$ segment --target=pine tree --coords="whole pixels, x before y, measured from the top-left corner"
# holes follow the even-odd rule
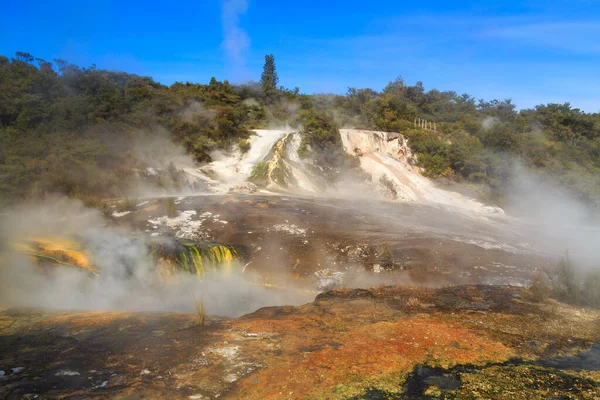
[[[273,93],[277,90],[277,86],[279,81],[278,75],[276,71],[275,59],[272,54],[265,55],[265,63],[263,68],[263,72],[261,78],[261,82],[264,92],[268,95]]]

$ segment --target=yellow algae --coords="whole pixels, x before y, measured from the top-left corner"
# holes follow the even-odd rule
[[[213,268],[211,269],[215,272],[216,272],[216,268],[217,262],[213,252],[209,250],[210,251],[206,251],[205,253],[211,264]]]
[[[208,272],[206,268],[210,268],[211,273],[217,273],[229,276],[232,272],[232,261],[238,258],[238,255],[234,248],[226,245],[211,245],[204,247],[199,247],[192,243],[182,243],[183,247],[174,252],[164,251],[159,248],[153,248],[152,254],[160,260],[164,264],[168,266],[171,273],[175,273],[175,271],[184,271],[204,278]]]
[[[187,257],[185,253],[186,252],[180,252],[180,259],[181,263],[185,270],[186,270],[189,274],[190,270],[188,263]]]
[[[232,260],[234,259],[232,252],[229,247],[223,246],[219,246],[222,254],[223,266],[223,272],[227,275],[231,275]]]
[[[142,210],[146,212],[150,211],[154,211],[158,209],[159,208],[159,204],[155,203],[150,203],[142,208]]]
[[[196,275],[204,277],[205,273],[201,255],[197,248],[192,246],[190,250],[194,264],[196,268]]]
[[[11,247],[16,251],[35,257],[36,259],[41,258],[47,259],[59,264],[66,264],[84,269],[96,274],[97,270],[92,264],[88,254],[84,251],[78,243],[74,241],[60,238],[46,239],[48,238],[29,238],[18,242],[10,242]]]

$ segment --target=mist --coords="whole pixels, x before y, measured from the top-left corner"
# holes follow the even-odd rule
[[[209,315],[238,316],[268,305],[298,304],[312,300],[310,295],[292,290],[276,290],[253,284],[245,280],[241,273],[230,277],[220,276],[204,280],[190,274],[178,273],[166,279],[158,274],[156,261],[150,256],[149,251],[140,237],[127,230],[109,226],[98,211],[84,207],[79,201],[57,197],[48,200],[42,204],[31,202],[9,210],[0,216],[0,239],[3,262],[0,271],[0,304],[7,306],[32,307],[61,310],[118,310],[191,312],[195,310],[194,298],[203,299]],[[37,237],[75,241],[81,245],[98,271],[97,276],[86,270],[67,266],[51,266],[43,269],[26,255],[13,249],[15,243]],[[233,270],[241,271],[241,265]]]
[[[579,199],[549,179],[525,167],[522,163],[515,161],[512,170],[512,176],[507,191],[507,204],[505,208],[508,214],[518,218],[517,225],[534,245],[559,257],[562,252],[567,251],[576,264],[585,270],[594,269],[600,269],[600,223],[590,208]],[[526,224],[519,224],[520,220]]]

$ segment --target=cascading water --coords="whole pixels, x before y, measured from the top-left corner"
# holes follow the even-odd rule
[[[195,169],[185,169],[184,172],[186,172],[191,180],[198,180],[208,183],[211,193],[226,193],[237,186],[245,183],[251,175],[253,167],[258,163],[265,161],[275,145],[291,131],[284,129],[282,130],[254,130],[252,135],[249,140],[250,147],[248,151],[244,153],[237,149],[229,153],[216,153],[213,155],[214,161],[202,167]]]
[[[319,175],[319,168],[297,154],[302,139],[301,133],[288,130],[256,131],[250,141],[252,147],[243,155],[239,150],[227,155],[217,155],[212,163],[197,169],[193,173],[214,184],[212,193],[228,195],[147,199],[129,207],[128,211],[109,213],[114,224],[134,227],[139,234],[134,238],[125,235],[118,244],[127,250],[129,245],[135,250],[132,257],[126,250],[123,260],[112,257],[108,239],[102,238],[100,251],[86,263],[86,242],[81,246],[50,246],[42,240],[30,242],[21,252],[35,258],[38,264],[62,264],[87,270],[102,277],[111,273],[111,265],[121,265],[125,275],[136,274],[131,271],[139,266],[145,277],[162,279],[190,275],[209,281],[214,277],[242,276],[234,268],[243,263],[251,266],[244,272],[244,279],[255,279],[258,283],[271,281],[277,270],[293,271],[291,275],[309,282],[315,270],[343,268],[349,263],[362,266],[368,270],[381,271],[381,263],[361,256],[364,247],[372,244],[376,247],[387,241],[405,241],[417,232],[426,232],[435,237],[450,237],[451,241],[508,250],[503,239],[492,233],[482,240],[482,235],[459,233],[453,225],[443,226],[448,210],[465,218],[459,229],[475,220],[485,223],[484,231],[489,232],[491,219],[484,216],[501,214],[496,209],[454,192],[439,189],[412,164],[413,158],[407,142],[401,134],[343,129],[340,132],[344,151],[357,157],[364,173],[360,178],[349,183],[341,180],[335,188]],[[391,183],[397,194],[396,201],[408,203],[424,203],[410,208],[402,208],[392,203],[378,202],[374,208],[372,201],[382,199],[375,190]],[[266,196],[236,196],[233,188],[256,178],[258,168],[260,173],[253,193],[260,187]],[[392,265],[418,265],[416,259],[426,258],[418,250],[412,255],[397,253],[403,258]],[[435,213],[424,204],[434,205],[445,216],[430,223],[429,214]],[[382,226],[367,222],[370,211],[377,220],[383,215],[385,222]],[[421,214],[426,208],[430,213],[411,221],[411,214]],[[306,222],[314,211],[318,217],[310,227]],[[327,229],[331,231],[317,239],[312,238]],[[371,183],[364,180],[364,174],[371,176]],[[416,245],[408,243],[409,250],[413,251]],[[101,256],[110,258],[104,265]],[[331,221],[330,215],[341,215]],[[117,209],[118,203],[107,206]],[[332,230],[339,226],[342,233]],[[95,268],[98,264],[109,268]]]
[[[171,274],[179,272],[184,272],[204,278],[217,275],[226,276],[231,276],[233,272],[233,261],[240,260],[240,256],[235,247],[215,244],[205,244],[201,245],[190,242],[182,242],[174,245],[170,243],[166,245],[162,244],[155,244],[151,245],[151,252],[162,266]]]
[[[235,261],[241,260],[240,254],[234,246],[208,243],[196,243],[188,241],[177,241],[173,239],[153,240],[142,245],[146,246],[151,257],[156,263],[155,268],[159,276],[166,278],[176,273],[184,272],[203,278],[215,276],[230,276],[234,273],[233,269]],[[94,265],[89,254],[83,245],[73,240],[36,238],[20,242],[11,243],[13,250],[28,256],[40,266],[47,265],[65,266],[80,269],[98,275],[102,274],[102,270]]]
[[[394,133],[348,129],[341,129],[340,133],[345,151],[350,154],[355,154],[359,156],[361,168],[372,176],[373,182],[379,182],[383,177],[394,185],[400,201],[414,201],[447,206],[459,211],[482,214],[504,214],[503,210],[497,207],[487,206],[473,199],[459,193],[438,188],[431,180],[421,175],[419,168],[412,165],[414,157],[409,146],[408,140],[399,134]]]
[[[348,191],[330,190],[332,186],[323,180],[317,170],[297,154],[301,139],[300,133],[288,130],[255,130],[250,139],[250,149],[245,153],[236,150],[228,154],[216,154],[214,162],[194,170],[186,170],[189,176],[208,182],[212,193],[225,194],[251,180],[265,191],[303,194],[308,195],[340,196],[347,197]],[[381,199],[391,199],[386,194],[391,188],[394,193],[392,200],[403,202],[418,202],[438,205],[451,208],[458,212],[496,215],[504,213],[500,208],[487,206],[473,199],[459,193],[439,188],[429,179],[423,176],[419,168],[414,165],[414,158],[407,139],[400,134],[396,133],[350,129],[341,129],[340,133],[344,150],[351,155],[358,156],[361,169],[369,176]],[[257,176],[252,176],[253,168],[260,163],[265,163]],[[353,184],[353,191],[373,193],[372,187],[361,189]]]

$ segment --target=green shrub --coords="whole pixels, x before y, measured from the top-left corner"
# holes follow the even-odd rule
[[[265,181],[268,177],[269,167],[268,163],[264,162],[259,162],[253,166],[250,177],[251,182],[252,181]]]
[[[594,271],[589,273],[588,273],[584,282],[582,289],[582,293],[581,297],[584,304],[594,307],[600,307],[600,271]]]
[[[554,290],[556,292],[557,296],[571,302],[579,303],[581,295],[581,284],[577,278],[576,273],[576,268],[574,264],[570,259],[568,251],[565,251],[563,256],[559,261],[555,271]]]
[[[249,141],[246,139],[240,139],[238,142],[238,146],[241,152],[244,153],[248,152],[251,146]]]
[[[333,119],[333,117],[323,112],[315,110],[303,110],[300,114],[299,120],[303,127],[300,131],[302,138],[298,153],[302,157],[306,157],[311,153],[317,161],[322,164],[331,164],[339,156],[345,157],[345,152],[343,151],[341,139],[338,128]]]
[[[551,295],[552,288],[548,279],[545,274],[541,273],[537,273],[534,277],[531,285],[529,289],[531,290],[532,297],[535,302],[541,302],[547,299]]]
[[[585,306],[600,307],[600,271],[594,270],[589,272],[582,277],[581,271],[577,271],[577,267],[572,261],[567,250],[559,261],[556,268],[548,272],[551,296],[564,301]],[[534,278],[531,288],[534,299],[543,297],[546,294],[548,281],[545,277],[539,275]]]
[[[134,211],[137,203],[136,199],[125,198],[125,199],[120,200],[117,204],[117,210],[121,212],[128,211]]]

